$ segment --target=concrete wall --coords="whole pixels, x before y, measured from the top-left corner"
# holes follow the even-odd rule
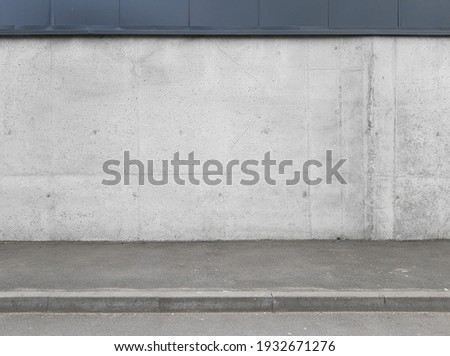
[[[113,240],[320,239],[429,239],[450,237],[450,164],[448,155],[450,142],[450,38],[114,38],[2,38],[0,42],[0,240]],[[103,186],[102,163],[108,159],[121,159],[124,149],[143,159],[170,159],[176,150],[185,155],[194,150],[201,160],[260,159],[269,149],[275,158],[301,162],[309,158],[323,159],[326,149],[333,149],[336,155],[348,159],[342,171],[349,183],[316,186],[298,185],[214,186],[138,186],[136,176],[131,185]]]

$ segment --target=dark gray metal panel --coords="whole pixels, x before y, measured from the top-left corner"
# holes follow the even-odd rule
[[[55,26],[119,26],[119,16],[120,0],[53,0],[54,22]]]
[[[190,25],[194,27],[238,27],[249,28],[258,26],[258,0],[190,0]]]
[[[400,5],[400,22],[403,27],[426,27],[430,28],[443,27],[450,28],[450,0],[401,0]]]
[[[450,35],[450,0],[0,0],[0,35],[60,35],[99,34],[112,35],[116,34],[193,35],[294,35],[298,34],[334,35]]]
[[[127,0],[125,1],[121,1],[120,14],[120,25],[126,27],[142,27],[146,26],[153,27],[157,26],[166,27],[178,27],[180,26],[185,27],[189,25],[189,0]]]
[[[259,17],[260,15],[259,23],[261,27],[281,27],[304,26],[319,26],[324,27],[328,25],[328,0],[260,0]]]
[[[50,0],[0,0],[0,26],[48,26],[50,23]]]
[[[398,27],[398,0],[330,0],[330,17],[329,19],[330,27],[342,27],[347,28],[351,27],[374,28]]]

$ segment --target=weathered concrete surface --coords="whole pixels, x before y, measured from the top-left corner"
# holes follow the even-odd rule
[[[54,291],[50,290],[28,291],[12,291],[0,292],[0,313],[48,312],[53,313],[138,313],[235,312],[329,312],[450,312],[450,292],[425,290],[419,291],[404,290],[395,292],[382,290],[368,291],[355,290],[347,291],[285,291],[271,290],[263,292],[257,290],[235,291],[175,290],[156,289],[143,291],[129,290],[99,290],[92,291]]]
[[[0,44],[0,240],[99,240],[122,241],[151,240],[363,239],[449,239],[450,167],[448,158],[450,74],[450,40],[445,38],[154,38],[1,38]],[[261,159],[268,150],[277,159],[292,159],[299,164],[309,158],[324,159],[325,149],[333,149],[336,156],[349,159],[342,171],[349,185],[287,186],[280,183],[275,187],[260,183],[255,186],[177,186],[173,183],[163,187],[137,186],[137,176],[130,186],[103,186],[102,163],[108,159],[122,159],[124,149],[145,161],[168,159],[178,150],[184,158],[192,150],[200,160]]]

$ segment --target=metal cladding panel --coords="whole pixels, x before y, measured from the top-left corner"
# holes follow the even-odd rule
[[[0,35],[121,35],[145,34],[160,35],[354,35],[450,35],[450,0],[0,0]]]
[[[381,28],[385,27],[390,28],[394,28],[398,26],[398,0],[332,0],[330,3],[330,27],[342,27],[347,28],[358,27]]]
[[[186,27],[189,25],[189,0],[128,0],[121,2],[120,11],[120,25],[126,27],[179,27],[177,26]]]
[[[120,0],[53,0],[52,3],[53,7],[54,25],[57,26],[119,26],[119,16]]]
[[[401,15],[400,20],[401,25],[405,27],[431,28],[440,27],[450,28],[450,0],[400,0]]]
[[[50,0],[0,0],[0,26],[47,26],[50,22]]]
[[[190,0],[190,25],[194,27],[233,27],[254,28],[258,28],[258,0]]]
[[[259,20],[261,27],[280,27],[313,26],[326,27],[328,24],[328,0],[260,0]]]

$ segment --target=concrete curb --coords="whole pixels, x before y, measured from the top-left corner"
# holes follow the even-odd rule
[[[9,291],[0,292],[0,312],[7,313],[23,312],[82,313],[135,313],[214,312],[293,312],[314,311],[318,312],[343,311],[350,312],[355,311],[398,311],[421,312],[450,312],[450,292],[432,291],[272,291],[224,291],[162,290],[141,291],[131,290],[102,290],[100,291]]]

